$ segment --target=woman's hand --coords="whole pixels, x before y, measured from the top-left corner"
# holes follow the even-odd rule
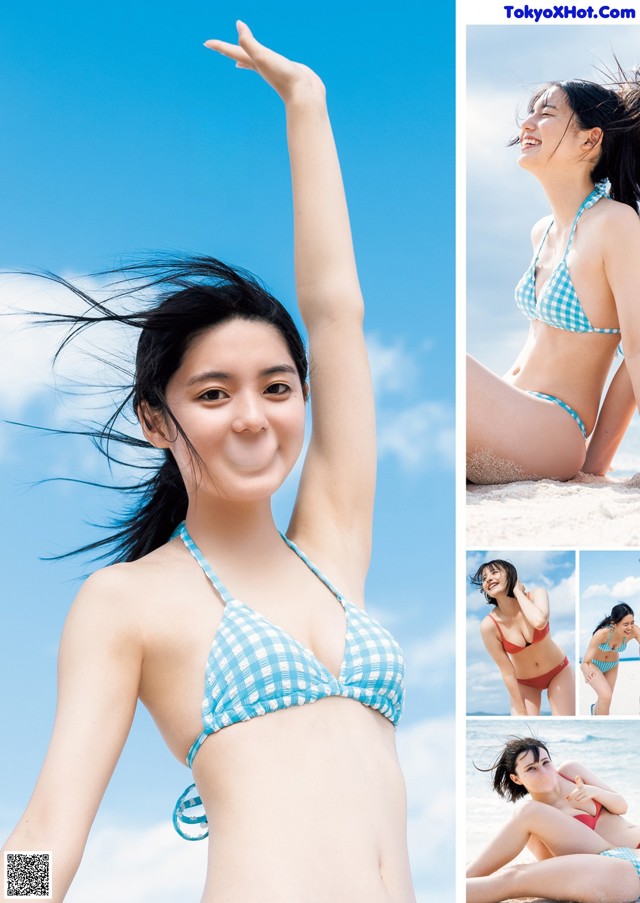
[[[575,789],[570,792],[566,797],[567,801],[573,802],[577,802],[589,799],[593,799],[600,790],[601,789],[588,784],[585,784],[580,775],[576,775],[575,781],[576,785]]]
[[[581,662],[581,669],[586,682],[590,684],[595,675],[595,670],[591,663]]]
[[[526,596],[526,590],[525,586],[521,580],[517,580],[517,581],[514,587],[514,593],[515,593],[519,592]]]
[[[205,42],[205,46],[235,61],[238,68],[253,70],[259,74],[279,95],[286,104],[299,98],[314,96],[324,98],[324,86],[318,76],[307,66],[290,60],[259,43],[253,36],[249,28],[244,22],[236,22],[238,33],[238,45],[214,39]]]

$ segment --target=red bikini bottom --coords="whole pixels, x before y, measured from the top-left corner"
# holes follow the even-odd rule
[[[564,660],[555,668],[539,676],[526,679],[518,679],[519,684],[539,690],[547,690],[553,678],[569,665],[569,659],[565,656]]]

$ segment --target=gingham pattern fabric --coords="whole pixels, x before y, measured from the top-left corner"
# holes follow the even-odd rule
[[[640,850],[628,848],[615,848],[603,851],[599,855],[618,859],[631,862],[635,868],[639,878],[640,878],[640,860],[638,857]]]
[[[603,662],[592,658],[591,662],[603,673],[604,673],[618,666],[618,661]]]
[[[553,222],[549,224],[541,243],[529,267],[516,287],[515,296],[517,306],[529,320],[539,320],[552,327],[572,332],[583,333],[620,334],[620,328],[597,328],[592,326],[583,309],[572,282],[567,263],[567,258],[578,222],[583,213],[607,195],[606,183],[599,183],[581,205],[574,220],[563,258],[542,287],[538,298],[536,298],[536,267],[541,251]]]
[[[232,597],[208,564],[182,524],[176,532],[204,571],[225,603],[225,609],[211,647],[206,667],[202,713],[203,729],[188,753],[187,764],[191,767],[198,750],[209,735],[227,726],[278,710],[315,702],[322,698],[339,696],[356,700],[378,711],[397,726],[402,711],[404,666],[400,647],[388,631],[361,609],[343,597],[295,544],[281,533],[282,538],[332,592],[344,607],[346,626],[344,655],[338,676],[334,676],[309,649],[253,609]],[[183,838],[196,840],[208,836],[206,814],[190,811],[202,804],[193,785],[180,798],[174,810],[174,825]]]
[[[550,401],[559,406],[569,413],[579,427],[584,438],[586,441],[587,435],[586,428],[582,419],[578,413],[565,402],[554,396],[534,391],[530,391],[527,393],[541,399]]]

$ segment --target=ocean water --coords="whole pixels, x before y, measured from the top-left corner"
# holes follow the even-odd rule
[[[552,720],[506,718],[502,719],[467,719],[466,743],[466,816],[467,862],[475,857],[511,816],[514,804],[505,802],[492,790],[492,774],[480,772],[474,765],[484,769],[491,765],[501,750],[504,740],[510,736],[535,736],[546,741],[552,760],[557,767],[567,760],[575,760],[582,763],[625,797],[629,807],[627,817],[631,821],[640,821],[640,783],[638,779],[638,750],[640,746],[640,722],[636,720],[617,720],[613,718]]]

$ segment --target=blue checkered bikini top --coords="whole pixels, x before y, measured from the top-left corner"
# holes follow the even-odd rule
[[[578,333],[620,334],[620,328],[599,328],[592,325],[586,315],[575,290],[567,265],[567,258],[578,222],[583,213],[607,195],[605,183],[599,183],[582,203],[575,217],[563,258],[541,288],[539,297],[536,297],[536,269],[539,257],[553,221],[549,225],[529,267],[516,287],[515,298],[518,307],[528,319],[540,321],[552,327]]]
[[[292,541],[282,534],[283,540],[328,588],[345,609],[346,629],[344,653],[338,677],[334,676],[311,651],[282,629],[248,606],[233,597],[219,579],[193,541],[183,523],[173,534],[180,537],[213,585],[225,605],[222,618],[213,640],[206,665],[202,717],[203,729],[190,748],[186,761],[190,768],[198,751],[209,735],[233,724],[275,711],[314,702],[327,697],[343,697],[353,699],[378,711],[397,726],[402,711],[404,683],[404,665],[401,649],[389,632],[363,610],[343,597]],[[193,783],[179,798],[173,813],[174,828],[187,840],[198,840],[208,836],[208,825],[196,787]]]
[[[598,648],[604,651],[616,651],[621,652],[627,649],[627,643],[626,639],[617,647],[613,648],[610,644],[614,628],[611,625],[609,636],[607,640],[603,643],[599,644]]]

